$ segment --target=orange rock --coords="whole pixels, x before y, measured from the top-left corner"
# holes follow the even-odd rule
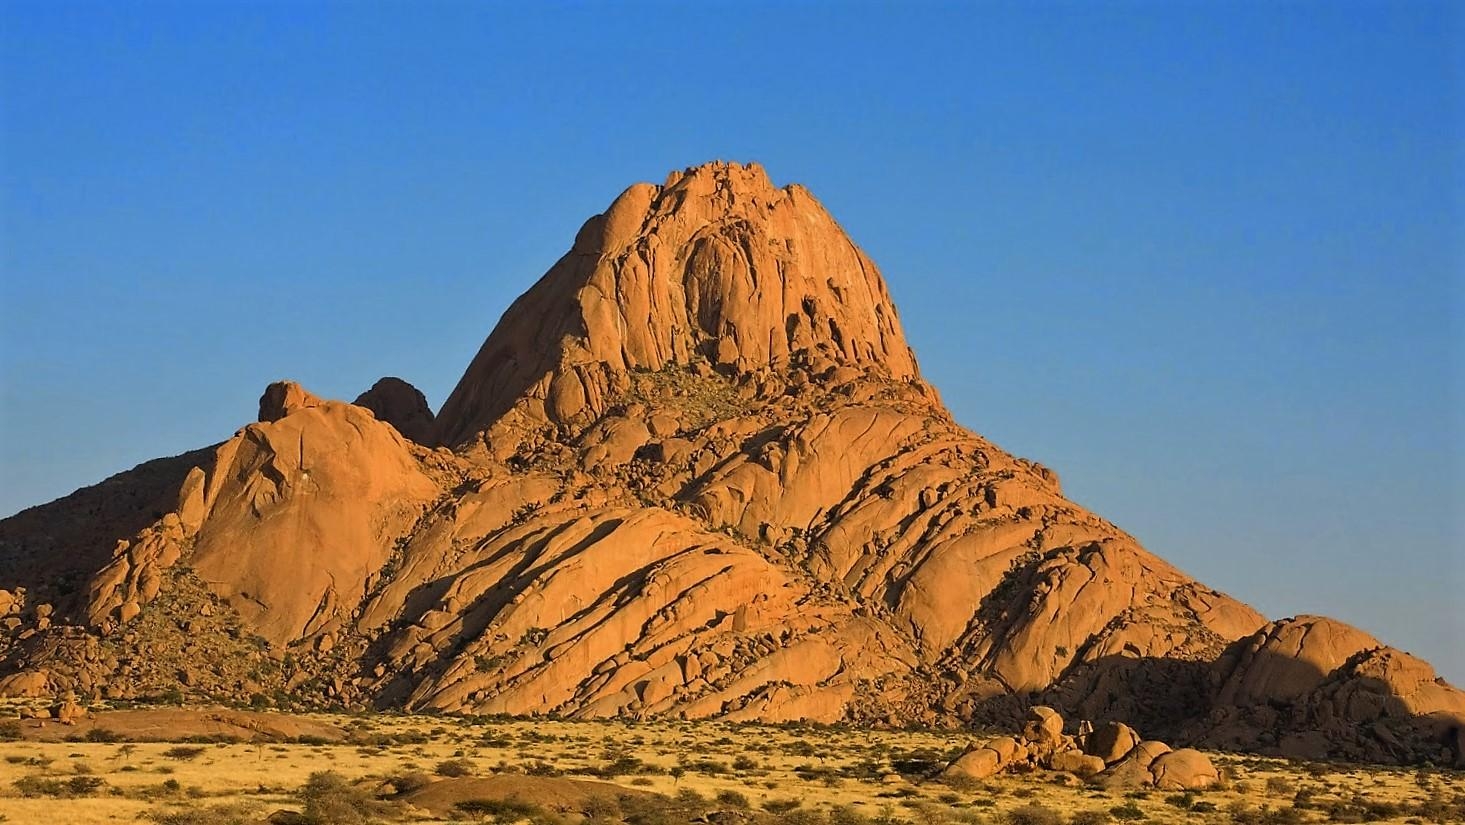
[[[318,406],[322,401],[293,381],[280,381],[269,385],[260,398],[259,405],[258,422],[274,422],[297,410]]]
[[[1196,750],[1186,748],[1159,755],[1149,766],[1155,785],[1162,790],[1200,790],[1210,787],[1219,781],[1219,773],[1206,755]]]
[[[137,621],[161,595],[203,592],[184,620],[238,621],[244,655],[291,660],[268,686],[230,675],[241,700],[283,689],[331,706],[373,704],[454,712],[952,724],[990,720],[1040,700],[1024,742],[999,737],[968,759],[978,772],[1074,752],[1058,712],[1129,721],[1169,735],[1183,713],[1202,713],[1183,741],[1252,748],[1301,747],[1361,756],[1441,758],[1463,698],[1419,661],[1347,627],[1312,617],[1269,625],[1251,608],[1184,575],[1108,522],[1065,498],[1054,471],[1004,451],[957,423],[922,378],[878,269],[802,186],[774,186],[760,166],[713,163],[630,188],[583,227],[568,252],[504,314],[435,418],[422,395],[400,379],[383,379],[350,405],[318,398],[290,381],[267,387],[254,422],[218,445],[142,466],[0,523],[0,630],[0,694],[39,690],[133,696],[164,689],[121,660],[144,661],[160,622]],[[1156,751],[1121,725],[1085,737],[1090,755],[1145,783]],[[55,605],[42,628],[21,605]],[[201,687],[215,661],[185,670]],[[1291,704],[1285,724],[1268,707]]]

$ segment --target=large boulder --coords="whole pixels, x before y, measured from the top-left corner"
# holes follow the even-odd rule
[[[1003,766],[1002,758],[998,751],[983,747],[967,751],[950,764],[942,775],[947,778],[960,777],[979,780],[994,776]]]
[[[399,378],[387,376],[380,379],[368,390],[360,395],[353,403],[371,410],[377,419],[389,424],[408,440],[425,445],[431,440],[434,421],[434,415],[423,394],[409,383]]]
[[[1139,743],[1123,758],[1103,771],[1096,780],[1101,787],[1113,789],[1134,788],[1148,786],[1154,784],[1154,777],[1150,767],[1154,761],[1172,750],[1166,743],[1151,740]]]
[[[1084,752],[1100,758],[1106,765],[1118,762],[1142,741],[1137,732],[1129,726],[1121,722],[1109,722],[1100,726],[1087,736],[1084,743]]]
[[[1063,720],[1060,714],[1052,708],[1044,706],[1034,706],[1029,711],[1023,726],[1022,735],[1025,740],[1041,749],[1053,750],[1063,742]]]
[[[1184,748],[1159,755],[1148,765],[1155,785],[1162,790],[1201,790],[1216,784],[1219,780],[1219,773],[1210,760],[1205,754],[1193,749]]]
[[[1047,766],[1050,770],[1068,772],[1083,777],[1096,775],[1105,770],[1105,763],[1101,758],[1087,754],[1080,750],[1070,750],[1056,753],[1049,758]]]
[[[1018,760],[1024,759],[1027,755],[1027,748],[1015,738],[1010,736],[1000,736],[986,741],[983,747],[996,751],[1001,756],[1001,762],[1004,766]]]
[[[300,384],[292,381],[278,381],[267,386],[259,401],[258,421],[264,423],[278,421],[294,411],[318,406],[323,403],[321,399],[303,388]]]

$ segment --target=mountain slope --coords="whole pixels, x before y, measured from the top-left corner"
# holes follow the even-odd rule
[[[1064,498],[1055,474],[958,426],[920,375],[879,272],[805,189],[774,187],[760,167],[715,163],[673,174],[663,186],[636,184],[582,228],[571,251],[506,312],[435,419],[405,382],[383,381],[352,405],[318,400],[294,384],[271,386],[253,423],[217,448],[173,460],[166,480],[144,467],[106,484],[176,501],[149,522],[97,510],[87,490],[0,522],[0,560],[16,559],[29,592],[0,654],[0,690],[146,695],[180,675],[135,664],[129,650],[167,651],[171,632],[206,612],[238,643],[186,667],[191,692],[224,698],[579,716],[648,715],[945,724],[1006,720],[1038,696],[1095,719],[1123,719],[1146,729],[1266,751],[1300,746],[1275,732],[1283,722],[1245,711],[1251,701],[1309,701],[1263,671],[1303,651],[1273,644],[1264,658],[1235,653],[1267,620],[1250,608],[1185,576],[1112,525]],[[1460,693],[1409,665],[1410,701],[1355,711],[1366,722],[1405,714],[1434,721],[1304,742],[1313,749],[1391,760],[1459,758]],[[1400,660],[1369,638],[1324,672],[1334,696],[1373,671],[1358,659]],[[86,522],[87,536],[49,538],[38,564],[35,548],[52,524]],[[45,628],[24,619],[41,598],[53,603]],[[108,559],[97,551],[105,537],[118,543]],[[1364,747],[1392,736],[1398,746]]]

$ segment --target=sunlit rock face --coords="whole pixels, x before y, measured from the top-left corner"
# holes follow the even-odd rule
[[[238,701],[278,692],[306,706],[393,706],[458,712],[920,723],[1020,722],[1036,698],[1080,721],[1127,723],[1175,741],[1401,760],[1457,758],[1461,695],[1417,661],[1339,623],[1308,617],[1270,624],[1253,609],[1186,576],[1107,521],[1066,499],[1053,470],[1009,454],[955,422],[921,375],[879,271],[805,188],[774,185],[759,166],[715,162],[630,188],[584,225],[569,251],[502,316],[437,416],[405,380],[384,379],[347,405],[284,381],[265,390],[256,420],[215,447],[147,465],[0,523],[0,628],[0,691],[137,697],[183,684],[197,696]],[[1166,761],[1173,785],[1196,772],[1185,756]],[[1079,768],[1102,756],[1073,754]]]

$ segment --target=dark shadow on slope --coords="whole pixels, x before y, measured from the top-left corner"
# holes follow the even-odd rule
[[[119,540],[127,540],[178,507],[179,489],[192,467],[211,471],[218,444],[175,456],[152,460],[54,501],[33,507],[0,521],[0,589],[26,588],[28,606],[51,603],[61,617],[81,621],[89,579],[110,561]]]
[[[999,696],[981,701],[973,712],[974,722],[1014,729],[1020,714],[1029,705],[1045,704],[1060,710],[1074,733],[1080,721],[1124,721],[1147,739],[1158,739],[1174,745],[1301,759],[1465,767],[1465,717],[1443,710],[1414,713],[1396,686],[1359,669],[1380,657],[1402,655],[1386,647],[1361,651],[1329,674],[1298,659],[1263,650],[1242,656],[1252,637],[1234,642],[1215,663],[1148,657],[1112,656],[1072,667],[1059,683],[1031,697]],[[1223,703],[1223,687],[1248,680],[1264,688]],[[1287,689],[1273,683],[1267,675],[1285,672]]]
[[[511,304],[495,326],[436,415],[431,442],[452,448],[463,446],[513,408],[529,388],[558,368],[565,338],[583,338],[588,335],[577,299],[579,289],[585,284],[599,259],[603,216],[595,216],[582,227],[573,248],[563,256],[532,287]]]

